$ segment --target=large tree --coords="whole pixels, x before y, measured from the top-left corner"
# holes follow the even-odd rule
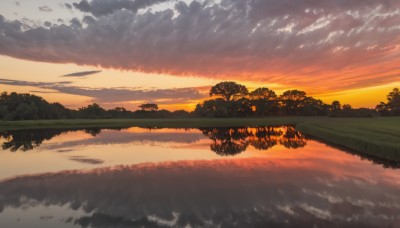
[[[285,92],[280,96],[280,97],[282,104],[286,112],[291,115],[298,114],[301,110],[305,103],[304,101],[305,101],[307,97],[305,92],[304,91],[294,90],[289,90]]]
[[[386,103],[382,102],[378,105],[377,105],[376,109],[382,113],[380,114],[391,115],[400,115],[400,91],[398,88],[394,88],[387,96],[387,101]]]
[[[250,93],[250,98],[256,100],[260,99],[267,100],[273,100],[277,98],[276,93],[274,91],[264,87],[260,88],[258,88]]]
[[[248,92],[247,88],[243,85],[231,81],[227,81],[219,83],[212,87],[209,93],[210,97],[215,95],[220,96],[226,101],[236,100],[237,99],[247,95],[249,93]]]
[[[157,104],[149,103],[145,103],[147,104],[143,104],[137,107],[141,108],[144,111],[149,111],[154,112],[158,110],[158,106]]]
[[[262,87],[264,88],[258,88],[250,93],[249,95],[252,104],[255,108],[254,112],[255,111],[257,115],[267,115],[276,112],[278,109],[278,104],[277,97],[276,93],[272,90]]]
[[[342,107],[339,101],[335,100],[336,101],[333,101],[330,107],[330,110],[333,111],[337,111],[341,110]]]

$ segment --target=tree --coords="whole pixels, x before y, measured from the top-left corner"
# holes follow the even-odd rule
[[[301,110],[301,109],[304,105],[304,101],[306,98],[306,94],[304,91],[294,90],[288,90],[281,95],[280,98],[284,108],[287,114],[292,115],[298,114]]]
[[[257,88],[256,90],[252,91],[249,95],[252,104],[255,109],[254,111],[255,111],[257,115],[265,115],[273,113],[276,113],[278,109],[278,104],[277,97],[274,91],[267,88]]]
[[[398,88],[394,88],[387,96],[387,103],[381,102],[378,106],[377,104],[376,110],[377,110],[383,115],[400,115],[400,91]]]
[[[158,110],[158,105],[156,104],[150,103],[147,103],[143,104],[137,107],[141,108],[142,111],[147,111],[154,112]]]
[[[348,104],[344,104],[342,107],[343,110],[348,111],[352,109],[352,106]]]
[[[330,110],[333,111],[337,111],[341,110],[342,107],[341,106],[340,102],[335,100],[335,101],[332,102]]]
[[[8,110],[6,106],[0,106],[0,119],[4,119],[8,114]]]
[[[236,100],[236,99],[247,95],[248,91],[246,87],[235,82],[227,81],[216,84],[212,87],[209,93],[210,97],[215,95],[220,96],[226,101]]]
[[[256,100],[262,99],[263,100],[275,100],[277,97],[274,91],[264,87],[260,88],[258,88],[250,93],[249,95],[251,99]]]
[[[312,97],[307,97],[304,99],[303,106],[301,109],[301,115],[312,116],[316,116],[327,115],[329,108],[329,106],[325,104],[324,103],[324,102],[318,99],[316,99]]]
[[[23,120],[33,120],[38,118],[37,113],[38,115],[38,109],[34,103],[29,104],[29,105],[25,103],[21,103],[17,108],[14,113],[14,118],[12,119]]]
[[[86,118],[106,118],[106,110],[99,106],[98,104],[94,103],[93,104],[86,106],[88,107],[83,107],[78,110],[81,116],[81,117]]]

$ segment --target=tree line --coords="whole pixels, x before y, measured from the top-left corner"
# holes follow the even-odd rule
[[[197,116],[208,117],[235,117],[258,116],[319,116],[342,117],[372,117],[376,115],[382,115],[386,116],[395,115],[400,115],[400,93],[396,87],[387,97],[387,103],[382,102],[375,109],[361,108],[353,108],[348,104],[343,105],[338,101],[334,101],[329,105],[320,100],[307,95],[306,92],[298,90],[291,90],[285,91],[282,95],[278,96],[274,91],[264,87],[258,88],[253,91],[249,91],[245,86],[234,82],[226,81],[217,84],[211,88],[209,94],[212,99],[206,101],[201,104],[197,104],[194,114]]]
[[[130,111],[122,107],[118,107],[108,110],[95,103],[76,109],[65,108],[61,103],[50,103],[41,97],[30,94],[19,94],[14,92],[10,93],[4,92],[0,94],[0,119],[7,120],[63,119],[88,119],[111,118],[176,118],[199,117],[239,117],[262,116],[319,116],[342,117],[372,117],[376,115],[389,116],[400,116],[400,91],[396,88],[387,95],[387,102],[382,102],[374,109],[360,108],[356,109],[347,104],[342,105],[339,101],[335,101],[330,104],[327,104],[320,100],[307,95],[306,92],[298,90],[288,90],[279,96],[272,90],[262,87],[250,92],[245,86],[234,82],[226,81],[214,85],[210,90],[209,95],[212,98],[196,105],[194,112],[189,112],[184,110],[170,111],[164,109],[160,110],[157,104],[151,103],[146,103],[139,106],[140,110],[134,111]]]

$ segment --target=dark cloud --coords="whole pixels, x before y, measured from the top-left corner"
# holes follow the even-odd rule
[[[84,72],[79,72],[67,74],[60,77],[82,77],[94,74],[100,73],[102,71],[82,71]]]
[[[137,88],[95,88],[97,89],[83,87],[79,87],[70,85],[71,82],[34,82],[14,80],[4,79],[0,79],[0,84],[20,86],[31,86],[43,89],[48,89],[55,90],[61,93],[91,97],[93,98],[93,102],[102,103],[127,102],[130,101],[154,101],[159,99],[166,100],[167,103],[179,101],[181,102],[203,98],[205,95],[200,94],[199,91],[193,88],[158,89],[152,90]],[[161,104],[164,102],[159,102],[157,103]]]
[[[73,3],[73,6],[77,9],[83,12],[90,13],[95,16],[101,16],[113,13],[114,11],[121,10],[128,10],[133,12],[137,12],[138,10],[160,3],[173,1],[171,0],[92,0],[90,1],[86,0],[82,0],[77,3]]]
[[[69,159],[69,160],[78,162],[88,164],[96,165],[104,163],[104,160],[99,159],[95,159],[89,158],[82,156],[71,156]]]
[[[0,84],[8,85],[23,86],[30,86],[42,88],[62,86],[63,86],[73,83],[69,81],[55,82],[32,82],[15,80],[5,79],[0,79]]]
[[[67,9],[71,10],[73,6],[71,4],[67,3],[64,4],[64,5]]]
[[[398,67],[400,60],[399,42],[400,38],[400,1],[394,0],[345,0],[303,0],[299,1],[287,0],[222,0],[220,4],[210,1],[186,3],[180,1],[174,5],[174,9],[166,8],[156,12],[148,11],[137,13],[133,10],[159,1],[94,0],[78,2],[75,6],[85,12],[89,12],[98,17],[75,19],[69,24],[54,25],[50,28],[40,27],[27,28],[22,21],[10,21],[0,18],[0,54],[29,60],[60,63],[70,63],[152,73],[161,73],[185,76],[189,75],[233,80],[242,79],[260,82],[282,83],[292,86],[325,90],[336,90],[382,84],[399,80]]]
[[[46,6],[42,6],[38,7],[39,11],[46,12],[52,12],[53,11],[50,7]]]

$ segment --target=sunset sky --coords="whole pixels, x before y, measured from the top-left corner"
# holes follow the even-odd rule
[[[52,102],[59,102],[74,109],[95,102],[109,108],[121,106],[134,111],[142,102],[156,102],[161,108],[193,110],[195,104],[207,98],[210,87],[220,81],[231,80],[246,85],[250,90],[260,87],[267,87],[274,90],[279,94],[289,89],[299,89],[328,103],[338,100],[356,107],[375,107],[395,87],[400,87],[400,0],[197,0],[0,0],[0,91],[29,92],[43,97]]]

